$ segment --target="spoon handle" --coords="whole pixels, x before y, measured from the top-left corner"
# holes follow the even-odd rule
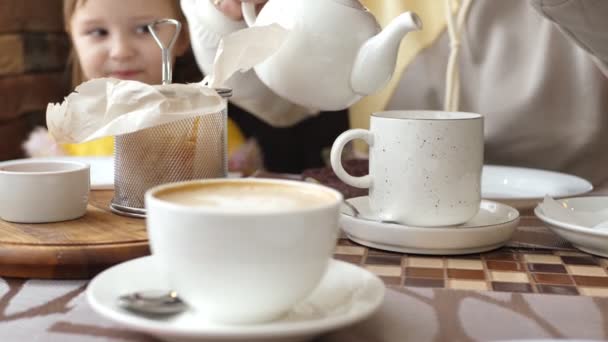
[[[180,299],[175,291],[161,290],[143,290],[125,294],[118,297],[118,305],[131,311],[144,314],[161,315],[174,314],[182,312],[187,309],[186,304]]]

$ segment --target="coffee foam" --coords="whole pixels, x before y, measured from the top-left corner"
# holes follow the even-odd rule
[[[221,182],[217,183],[188,185],[161,191],[154,196],[160,199],[169,202],[190,207],[202,207],[210,209],[217,209],[223,212],[248,213],[263,212],[278,212],[298,210],[324,206],[335,202],[337,198],[330,193],[319,189],[296,185],[247,182]]]

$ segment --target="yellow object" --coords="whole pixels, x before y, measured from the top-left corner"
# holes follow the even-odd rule
[[[239,147],[245,143],[245,138],[238,126],[233,120],[229,119],[227,125],[228,133],[228,155],[231,156],[233,152],[237,150]]]
[[[390,82],[382,91],[364,98],[350,109],[350,116],[351,126],[357,128],[369,128],[369,117],[374,112],[384,110],[396,88],[404,70],[422,50],[432,44],[446,28],[445,7],[445,1],[430,0],[362,0],[363,4],[374,14],[382,27],[386,26],[390,21],[402,13],[408,11],[414,12],[420,17],[423,24],[423,30],[409,33],[401,43],[396,69]],[[364,150],[368,146],[355,141],[357,149]]]
[[[77,144],[64,144],[62,147],[68,155],[77,156],[109,156],[113,155],[114,149],[114,141],[113,137],[105,137],[93,141]],[[246,141],[238,126],[230,119],[228,119],[228,152],[229,156]]]
[[[105,137],[99,139],[84,143],[76,144],[65,144],[62,146],[65,151],[68,155],[77,156],[109,156],[113,155],[114,147],[114,141],[113,137]]]

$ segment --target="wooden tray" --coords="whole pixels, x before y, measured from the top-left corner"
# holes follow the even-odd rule
[[[108,267],[124,261],[149,254],[147,235],[145,227],[145,220],[125,217],[111,213],[109,206],[114,191],[91,191],[87,213],[81,219],[49,224],[16,224],[0,220],[0,276],[26,278],[81,279],[91,277]]]

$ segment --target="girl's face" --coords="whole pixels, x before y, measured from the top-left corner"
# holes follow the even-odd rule
[[[86,79],[105,77],[111,77],[122,79],[135,80],[150,84],[160,84],[162,80],[162,66],[161,50],[145,26],[155,20],[165,18],[177,18],[178,15],[170,2],[175,0],[88,0],[82,5],[77,7],[69,24],[74,47]],[[174,32],[174,26],[168,24],[157,26],[157,31],[163,43],[167,46]],[[173,56],[183,55],[188,46],[188,42],[183,31],[173,49]]]

